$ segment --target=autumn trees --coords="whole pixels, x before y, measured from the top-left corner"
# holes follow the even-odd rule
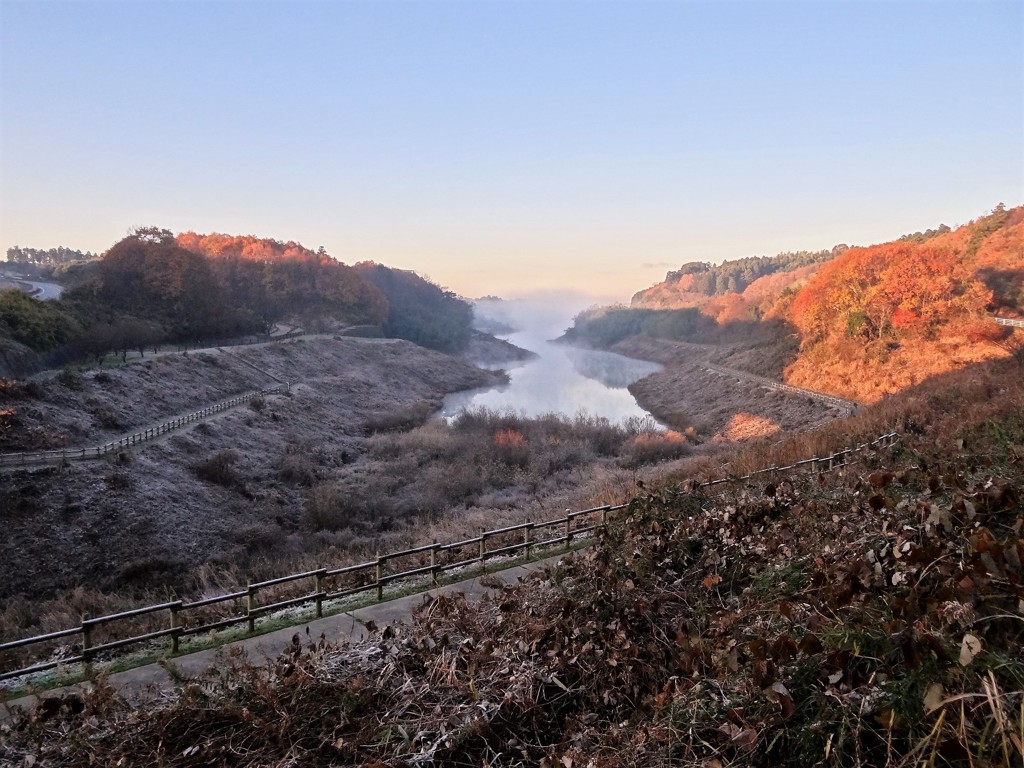
[[[427,347],[449,352],[462,350],[468,342],[471,334],[472,308],[469,303],[410,271],[395,269],[371,262],[362,262],[354,268],[386,297],[388,310],[383,326],[386,335],[406,339]]]
[[[471,308],[466,302],[413,273],[368,263],[353,268],[331,258],[322,247],[315,252],[296,243],[246,236],[186,233],[177,236],[165,229],[149,227],[136,229],[105,252],[101,258],[78,266],[67,277],[67,289],[60,301],[40,302],[16,291],[0,296],[0,337],[33,351],[53,353],[60,348],[59,361],[117,353],[124,357],[131,348],[141,351],[161,341],[196,342],[248,334],[266,334],[279,319],[296,319],[307,327],[329,327],[334,324],[383,326],[385,334],[446,351],[462,350],[470,335]]]
[[[274,320],[286,316],[317,316],[328,315],[345,322],[379,324],[385,320],[388,311],[386,298],[356,270],[333,259],[322,249],[316,253],[294,242],[284,242],[251,236],[230,236],[217,233],[205,235],[189,232],[176,236],[178,246],[206,257],[232,304],[248,315],[250,320],[265,327]]]
[[[845,397],[872,401],[940,373],[977,361],[1010,353],[1019,347],[1010,330],[993,323],[992,314],[1018,316],[1024,309],[1024,207],[1008,210],[999,206],[992,213],[955,230],[939,228],[884,244],[851,250],[821,268],[793,300],[788,315],[802,337],[800,354],[785,372],[789,383],[823,389]]]
[[[944,328],[983,318],[1000,303],[989,282],[997,282],[1005,295],[1013,292],[999,281],[999,266],[1018,276],[1024,268],[1024,224],[1019,222],[1008,227],[1003,226],[1009,219],[1005,213],[995,215],[997,225],[990,216],[955,231],[940,232],[925,238],[905,238],[893,243],[853,249],[823,267],[794,298],[790,316],[807,344],[819,342],[835,335],[872,340],[904,340],[910,338],[935,338]],[[985,248],[983,260],[977,256]]]

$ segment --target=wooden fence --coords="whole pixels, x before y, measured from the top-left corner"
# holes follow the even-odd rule
[[[77,652],[73,655],[28,666],[0,671],[0,681],[75,663],[88,663],[102,654],[130,645],[168,638],[171,652],[178,653],[181,638],[244,623],[252,634],[259,618],[290,607],[314,605],[317,618],[323,615],[326,602],[369,592],[380,602],[388,585],[421,577],[434,586],[447,571],[477,567],[482,571],[488,559],[521,554],[529,559],[537,552],[557,547],[568,550],[572,543],[606,528],[610,514],[627,508],[627,503],[566,512],[564,516],[542,522],[529,522],[484,532],[478,536],[450,543],[436,543],[376,556],[374,560],[336,568],[324,568],[248,584],[247,589],[193,601],[176,600],[95,618],[83,617],[80,626],[0,644],[0,665],[5,653],[31,646],[76,637]],[[733,476],[694,484],[694,488],[711,488],[725,483],[750,481],[766,475],[797,470],[826,471],[848,465],[855,454],[868,449],[889,447],[899,439],[894,431],[868,442],[821,457],[816,456],[790,465],[765,468],[740,477]],[[118,624],[142,617],[151,619],[146,632],[119,637],[113,628]],[[152,614],[167,613],[162,629],[152,630]],[[261,603],[260,596],[270,599]]]
[[[1014,327],[1019,328],[1024,328],[1024,320],[1018,319],[1002,318],[996,317],[994,319],[996,323],[1006,326]]]
[[[171,653],[178,653],[181,638],[245,623],[249,633],[255,632],[258,618],[293,607],[314,605],[317,618],[323,616],[325,603],[370,591],[378,602],[383,600],[386,586],[418,577],[437,585],[444,573],[458,569],[484,569],[489,558],[522,554],[531,559],[535,552],[560,548],[567,550],[577,541],[607,527],[609,513],[626,508],[626,504],[566,512],[565,516],[542,522],[531,522],[483,532],[478,536],[451,543],[436,543],[376,556],[375,560],[336,568],[324,568],[248,584],[247,589],[193,601],[176,600],[95,618],[85,617],[77,627],[0,644],[0,654],[33,645],[74,638],[76,654],[19,668],[0,671],[0,681],[75,663],[88,664],[102,654],[132,645],[169,637]],[[127,636],[118,636],[113,627],[128,620],[165,613],[164,628]],[[308,587],[295,597],[280,588],[303,583]],[[229,610],[226,616],[203,610],[226,605]],[[261,595],[271,599],[261,602]]]
[[[36,464],[61,463],[73,460],[98,459],[126,448],[149,441],[176,429],[214,414],[252,401],[266,395],[283,393],[289,391],[290,385],[286,382],[269,388],[249,392],[215,404],[202,409],[125,436],[115,441],[92,447],[78,448],[67,448],[44,451],[0,454],[0,467],[15,467]]]

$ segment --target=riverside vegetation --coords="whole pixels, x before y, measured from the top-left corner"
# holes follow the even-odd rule
[[[0,495],[6,534],[0,542],[0,555],[10,569],[0,589],[0,635],[12,639],[76,624],[82,614],[99,615],[166,599],[171,592],[184,599],[237,589],[249,579],[270,578],[325,564],[336,566],[368,559],[376,551],[453,539],[603,499],[614,502],[627,498],[637,479],[648,478],[660,463],[691,452],[696,435],[662,431],[651,421],[617,425],[592,417],[526,419],[510,413],[471,411],[448,423],[434,417],[446,392],[498,383],[502,375],[406,342],[326,337],[277,344],[150,358],[120,368],[95,370],[7,385],[5,394],[13,412],[1,440],[6,451],[93,444],[237,392],[265,386],[269,374],[292,381],[290,394],[265,397],[106,461],[5,470]]]

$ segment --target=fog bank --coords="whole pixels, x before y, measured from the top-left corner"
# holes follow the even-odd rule
[[[547,294],[528,298],[503,301],[480,300],[475,308],[477,322],[483,329],[507,328],[510,332],[494,334],[535,353],[537,357],[525,362],[506,365],[511,380],[501,387],[453,394],[445,399],[442,415],[449,417],[468,407],[486,407],[499,410],[509,409],[530,417],[556,413],[571,417],[581,412],[606,418],[617,423],[629,418],[649,417],[627,390],[628,385],[660,369],[659,365],[603,351],[582,349],[550,341],[564,334],[577,313],[595,303],[591,298],[576,294]]]

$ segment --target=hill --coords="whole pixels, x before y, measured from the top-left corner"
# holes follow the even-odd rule
[[[471,305],[412,272],[375,265],[346,266],[321,249],[314,252],[296,243],[249,236],[174,234],[166,230],[150,227],[137,229],[92,261],[76,263],[59,277],[68,287],[58,301],[41,302],[11,290],[0,290],[0,376],[23,375],[42,368],[102,359],[115,353],[125,358],[129,350],[145,351],[162,343],[192,344],[247,335],[267,335],[280,320],[317,332],[349,325],[380,325],[387,336],[450,352],[462,351],[470,340]]]
[[[974,362],[1009,356],[1022,345],[1009,329],[994,323],[993,315],[1016,317],[1024,314],[1024,207],[1008,209],[1001,205],[988,214],[955,230],[941,227],[884,244],[797,256],[814,262],[793,268],[789,254],[770,260],[728,262],[715,268],[698,262],[669,274],[669,280],[637,294],[631,308],[617,307],[593,309],[578,316],[565,338],[606,348],[637,335],[673,341],[716,344],[748,342],[788,353],[786,364],[752,372],[781,377],[788,383],[864,402],[874,402],[937,374],[962,368]],[[769,272],[747,281],[752,268]]]
[[[1004,356],[1017,346],[1010,339],[1011,331],[992,323],[991,315],[1018,316],[1024,309],[1024,206],[1008,210],[1000,206],[988,215],[955,230],[938,233],[922,240],[909,239],[863,248],[853,248],[821,268],[795,296],[785,315],[801,336],[800,353],[786,372],[786,380],[797,385],[822,387],[841,396],[872,402],[936,374],[960,368],[974,361]]]
[[[848,246],[838,245],[829,251],[783,253],[773,257],[752,257],[727,261],[717,266],[706,262],[690,262],[667,274],[663,282],[638,292],[632,298],[630,306],[634,308],[667,309],[696,308],[720,322],[736,320],[754,320],[771,315],[775,304],[786,291],[791,292],[806,281],[821,265],[845,251]]]

